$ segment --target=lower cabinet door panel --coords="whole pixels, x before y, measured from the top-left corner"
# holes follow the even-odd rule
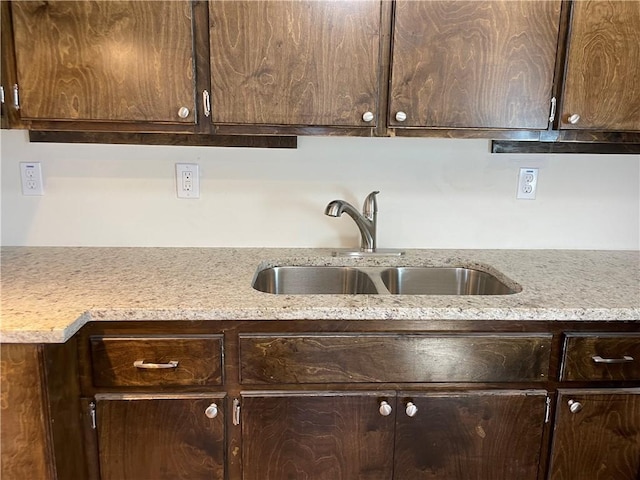
[[[241,401],[242,449],[243,480],[274,480],[297,479],[330,480],[390,480],[392,476],[393,450],[393,437],[395,417],[395,392],[307,392],[303,393],[271,392],[243,392]],[[391,408],[391,413],[382,416],[380,405],[385,400]]]
[[[554,480],[640,480],[640,387],[631,389],[607,390],[561,390],[558,396],[549,479]]]
[[[156,395],[128,395],[104,394],[96,396],[96,414],[101,480],[187,480],[224,480],[224,394],[181,394],[164,397]]]
[[[397,426],[395,448],[394,480],[438,479],[445,480],[497,480],[502,479],[537,480],[545,418],[547,391],[499,391],[434,393],[400,392],[397,399]]]

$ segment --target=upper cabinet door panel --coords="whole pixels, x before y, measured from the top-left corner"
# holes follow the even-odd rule
[[[12,4],[21,106],[22,119],[169,122],[193,123],[195,98],[191,6],[189,1],[25,1]],[[183,119],[179,113],[182,106],[190,110]]]
[[[377,104],[380,25],[380,1],[348,1],[262,1],[248,0],[244,1],[214,1],[209,3],[210,17],[211,72],[213,123],[226,124],[307,125],[318,126],[373,126],[375,121],[366,122],[362,119],[365,112],[375,113]]]
[[[520,129],[546,129],[548,125],[556,54],[561,1],[429,1],[399,0],[396,4],[393,38],[389,125],[395,127],[487,128]],[[395,117],[398,112],[406,113],[406,121],[399,120]]]
[[[640,1],[589,1],[583,0],[573,4],[561,120],[561,128],[572,129],[589,129],[623,131],[640,131]]]

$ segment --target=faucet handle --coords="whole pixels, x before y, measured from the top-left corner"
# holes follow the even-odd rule
[[[370,220],[373,220],[374,216],[378,211],[376,195],[380,193],[379,191],[373,191],[365,198],[363,206],[363,215]]]

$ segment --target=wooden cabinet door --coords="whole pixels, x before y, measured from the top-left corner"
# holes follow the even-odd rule
[[[96,413],[101,480],[139,480],[143,479],[164,480],[224,480],[224,394],[180,394],[171,396],[96,394]],[[217,413],[214,418],[212,409],[208,410],[213,403],[217,406]]]
[[[311,392],[305,393],[264,392],[243,394],[241,407],[243,480],[272,480],[295,479],[334,480],[392,480],[393,439],[395,412],[383,417],[379,411],[379,401],[386,400],[393,409],[394,401],[394,392],[367,392],[347,393]]]
[[[375,119],[365,123],[362,115],[367,112],[377,113],[380,24],[381,2],[373,0],[335,1],[312,0],[254,1],[210,1],[210,30],[212,113],[213,122],[219,124],[251,124],[317,126],[375,126]]]
[[[588,129],[626,131],[640,131],[640,1],[602,0],[584,0],[573,2],[561,116],[561,128],[572,129]],[[568,118],[573,115],[578,115],[579,119],[574,117],[575,124]]]
[[[0,94],[0,128],[25,128],[20,122],[18,111],[15,107],[13,90],[16,83],[16,73],[11,16],[9,2],[1,0],[0,5],[0,85],[1,89]]]
[[[33,344],[1,344],[0,349],[0,414],[2,421],[2,428],[0,428],[0,445],[2,453],[0,464],[0,479],[31,479],[52,480],[56,478],[55,463],[52,453],[48,413],[46,387],[41,383],[45,376],[43,369],[41,347]]]
[[[614,392],[610,390],[561,390],[558,396],[549,479],[554,480],[574,480],[578,479],[601,480],[637,480],[640,476],[640,388]]]
[[[22,119],[53,120],[195,123],[195,85],[191,3],[187,1],[103,1],[17,1],[12,4],[18,82],[20,93],[20,114]],[[184,119],[178,114],[182,107],[189,109]]]
[[[397,426],[395,448],[394,480],[412,480],[425,478],[448,480],[492,480],[501,479],[536,480],[547,408],[545,391],[498,391],[494,392],[470,392],[419,394],[412,392],[399,393],[397,403]],[[412,402],[418,411],[406,410],[408,402]]]
[[[389,102],[389,125],[393,127],[497,128],[502,129],[546,129],[549,121],[560,14],[560,0],[544,1],[513,1],[509,0],[463,1],[397,0],[393,33],[391,88]],[[406,121],[396,119],[398,112],[406,113]]]

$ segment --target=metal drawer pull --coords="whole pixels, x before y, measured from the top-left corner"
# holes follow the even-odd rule
[[[143,360],[138,360],[133,363],[134,367],[141,369],[169,369],[178,367],[178,361],[170,361],[167,363],[147,363]]]
[[[596,363],[613,364],[633,362],[634,358],[631,356],[626,355],[621,358],[604,358],[600,356],[592,356],[593,361]]]

